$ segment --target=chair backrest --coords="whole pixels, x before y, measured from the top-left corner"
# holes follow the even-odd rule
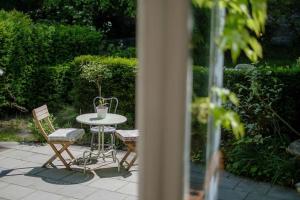
[[[32,112],[35,124],[37,127],[41,132],[45,139],[48,141],[48,136],[51,132],[55,131],[55,129],[50,119],[50,115],[48,111],[47,105],[43,105],[43,106],[33,109],[33,111]]]
[[[96,108],[98,104],[99,101],[101,101],[107,104],[108,106],[108,112],[111,113],[115,114],[117,112],[118,104],[118,99],[115,97],[103,98],[105,97],[98,97],[98,96],[93,99],[93,103],[94,111],[97,112]]]

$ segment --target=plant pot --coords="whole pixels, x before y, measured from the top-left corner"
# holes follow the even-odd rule
[[[97,117],[101,119],[104,119],[105,118],[108,111],[108,107],[102,106],[103,107],[98,107],[96,108],[97,112]]]

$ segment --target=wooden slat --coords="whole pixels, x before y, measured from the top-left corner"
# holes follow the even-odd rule
[[[50,116],[48,112],[40,115],[36,115],[37,120],[41,120],[46,118]]]
[[[39,107],[34,109],[36,111],[34,112],[39,112],[43,110],[48,110],[47,105],[44,105]]]
[[[37,120],[41,120],[51,115],[49,114],[48,109],[46,105],[44,105],[42,106],[37,108],[33,110],[33,112]]]
[[[45,110],[37,111],[39,112],[35,111],[36,115],[41,115],[45,113],[48,113],[48,110],[46,108]]]

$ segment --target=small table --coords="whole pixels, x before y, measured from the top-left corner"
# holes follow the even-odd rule
[[[108,151],[105,151],[104,146],[104,126],[121,124],[127,121],[127,118],[124,116],[116,114],[107,113],[106,117],[104,119],[100,119],[97,117],[97,113],[89,113],[87,114],[83,114],[76,117],[76,121],[80,123],[89,125],[98,126],[99,128],[98,141],[99,145],[98,146],[98,150],[96,154],[97,158],[101,157],[104,161],[106,157],[111,157],[107,155],[111,153],[115,154],[116,156],[116,150],[117,149],[113,148]],[[86,165],[88,160],[86,156],[87,152],[90,156],[95,153],[92,152],[94,151],[85,151],[83,155],[84,163],[84,173],[86,170]],[[112,156],[114,161],[114,162],[118,161],[118,171],[120,168],[119,160],[116,157]]]

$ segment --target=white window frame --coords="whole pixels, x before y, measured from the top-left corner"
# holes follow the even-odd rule
[[[138,145],[139,161],[140,172],[139,177],[139,199],[144,200],[180,200],[184,199],[188,196],[189,188],[188,174],[189,170],[189,147],[190,133],[189,128],[190,124],[187,103],[190,102],[191,74],[191,67],[188,67],[188,49],[189,33],[188,29],[189,9],[190,1],[182,0],[138,0],[137,28],[138,40],[138,55],[139,69],[137,81],[137,126],[141,134]]]

